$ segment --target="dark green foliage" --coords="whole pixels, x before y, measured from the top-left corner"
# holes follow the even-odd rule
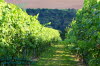
[[[62,38],[64,38],[65,31],[66,25],[67,27],[70,22],[71,24],[72,19],[75,18],[76,14],[76,11],[78,10],[72,9],[26,9],[26,11],[29,15],[33,15],[33,16],[39,13],[39,17],[38,20],[39,20],[41,24],[47,24],[45,23],[51,22],[51,24],[49,25],[46,26],[49,27],[62,31],[61,34]]]
[[[70,26],[72,27],[67,29],[69,30],[68,31],[66,35],[66,42],[69,42],[69,45],[71,45],[70,49],[72,49],[72,50],[76,55],[76,51],[77,53],[83,60],[83,63],[84,61],[86,65],[87,64],[90,66],[100,66],[100,58],[99,60],[100,56],[100,0],[85,0],[84,5],[84,7],[82,9],[78,10],[76,20],[73,21]]]
[[[0,57],[0,61],[2,66],[5,65],[10,66],[15,65],[13,66],[20,65],[32,65],[36,63],[36,61],[27,60],[26,58],[22,58],[12,57],[8,57],[6,58]]]

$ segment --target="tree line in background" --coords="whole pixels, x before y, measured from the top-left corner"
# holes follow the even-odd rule
[[[65,30],[66,28],[72,21],[76,16],[76,14],[77,10],[73,9],[26,9],[26,12],[30,15],[35,16],[33,15],[39,14],[38,19],[39,20],[41,24],[46,25],[46,27],[48,27],[56,29],[60,31],[61,32],[61,36],[64,40],[65,33]],[[47,23],[51,22],[51,24],[49,24]]]

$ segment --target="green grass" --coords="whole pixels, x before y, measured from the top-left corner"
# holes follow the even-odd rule
[[[36,64],[36,65],[33,66],[80,66],[76,64],[78,64],[78,62],[75,58],[75,56],[74,58],[72,54],[71,56],[71,54],[67,49],[66,45],[62,44],[58,44],[56,45],[52,44],[52,46],[45,51],[41,56]]]

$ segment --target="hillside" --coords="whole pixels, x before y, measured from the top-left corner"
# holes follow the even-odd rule
[[[75,20],[76,15],[76,11],[78,10],[72,9],[26,9],[26,12],[30,15],[35,16],[33,15],[39,14],[38,20],[41,21],[39,22],[47,27],[53,28],[59,30],[61,33],[62,38],[64,38],[64,34],[66,30],[66,27],[71,23],[74,18]],[[52,23],[48,25],[47,23],[49,23],[50,22]],[[46,24],[47,25],[45,25],[45,24]]]

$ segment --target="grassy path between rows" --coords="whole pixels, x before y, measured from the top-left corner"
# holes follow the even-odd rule
[[[62,44],[58,44],[56,45],[52,44],[52,46],[47,49],[41,56],[36,64],[36,65],[33,66],[82,66],[84,65],[80,65],[79,62],[79,60],[78,62],[72,54],[71,56],[71,54],[67,49],[66,45]]]

